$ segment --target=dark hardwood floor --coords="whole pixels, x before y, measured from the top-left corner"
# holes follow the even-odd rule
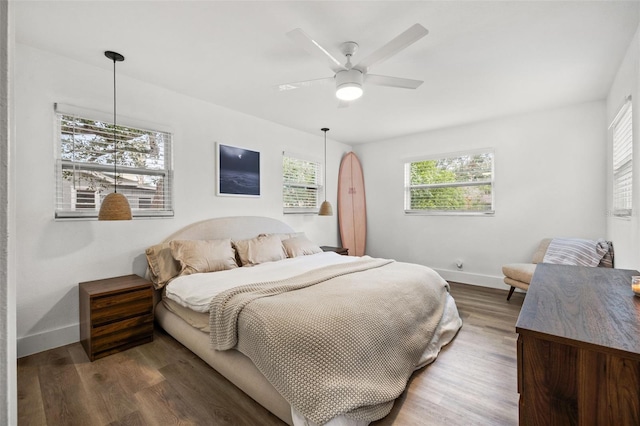
[[[281,421],[252,400],[171,337],[157,327],[153,342],[90,363],[80,343],[76,343],[18,359],[18,409],[20,425],[168,425],[285,425]],[[452,283],[452,292],[463,320],[463,327],[451,344],[444,348],[435,362],[414,374],[406,391],[398,399],[390,415],[372,424],[377,426],[442,425],[517,425],[516,350],[515,324],[524,298],[524,293],[516,293],[508,303],[505,291]]]

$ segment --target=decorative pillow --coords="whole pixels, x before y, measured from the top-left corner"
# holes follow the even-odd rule
[[[166,285],[170,280],[179,275],[180,269],[180,265],[172,255],[171,248],[169,243],[162,243],[150,247],[145,250],[149,267],[151,279],[155,289],[159,289]]]
[[[181,265],[180,275],[187,275],[197,273],[213,272],[231,269],[238,267],[235,258],[235,252],[230,239],[221,239],[217,240],[178,240],[170,242],[171,251],[174,257]]]
[[[309,255],[322,252],[323,251],[318,245],[311,241],[303,235],[286,239],[282,241],[282,244],[288,257],[291,258],[304,255]]]
[[[283,247],[280,237],[276,234],[266,235],[262,234],[255,238],[245,240],[233,241],[241,262],[242,266],[251,266],[266,262],[281,260],[286,258],[286,254]]]
[[[604,256],[609,250],[608,244],[604,239],[592,240],[573,238],[555,238],[551,240],[544,257],[543,262],[547,263],[569,265],[579,265],[593,267],[598,266]]]

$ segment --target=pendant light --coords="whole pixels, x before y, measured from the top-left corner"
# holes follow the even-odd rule
[[[326,168],[327,158],[326,149],[327,145],[326,140],[326,132],[330,130],[329,128],[323,128],[320,130],[324,132],[324,189],[325,201],[321,205],[318,215],[323,216],[333,216],[333,210],[331,205],[326,199],[327,188],[326,187]]]
[[[127,199],[123,194],[117,193],[117,141],[116,118],[116,62],[124,61],[124,56],[118,53],[111,51],[105,51],[105,56],[113,61],[114,89],[114,102],[113,106],[114,116],[113,122],[114,164],[114,192],[107,195],[102,202],[98,216],[98,220],[132,220],[131,208]]]

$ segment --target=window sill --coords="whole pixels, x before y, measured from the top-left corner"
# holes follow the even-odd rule
[[[308,215],[312,216],[314,215],[318,215],[318,211],[317,210],[315,211],[300,211],[296,212],[286,211],[282,213],[285,215]]]
[[[463,216],[486,217],[491,217],[495,216],[495,211],[480,212],[476,212],[442,211],[406,211],[403,213],[407,216]]]

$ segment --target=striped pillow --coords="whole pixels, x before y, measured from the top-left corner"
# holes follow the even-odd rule
[[[584,266],[597,267],[605,255],[609,250],[609,244],[603,239],[596,240],[591,240],[572,238],[554,238],[550,243],[543,260],[544,263],[560,264],[567,265],[580,265]]]

